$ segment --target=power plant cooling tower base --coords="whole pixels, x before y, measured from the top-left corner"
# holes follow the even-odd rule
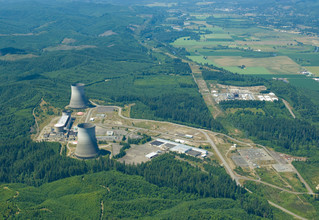
[[[97,157],[99,154],[99,150],[95,134],[95,125],[90,123],[83,123],[78,125],[78,141],[77,146],[75,152],[75,156],[81,159],[89,159]]]

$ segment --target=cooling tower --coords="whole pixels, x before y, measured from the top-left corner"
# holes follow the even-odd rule
[[[77,146],[75,152],[75,156],[82,159],[87,159],[96,157],[99,155],[99,151],[95,134],[95,125],[90,123],[81,123],[83,124],[78,124],[78,139]]]
[[[71,84],[71,98],[70,102],[69,107],[77,109],[86,108],[88,104],[88,102],[85,96],[84,91],[84,84],[81,83]]]

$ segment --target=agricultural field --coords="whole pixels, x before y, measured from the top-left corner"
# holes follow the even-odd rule
[[[312,70],[319,75],[319,69],[315,69],[319,62],[319,54],[316,47],[319,43],[319,38],[315,37],[304,36],[294,32],[286,32],[274,29],[256,26],[243,16],[234,14],[215,14],[210,17],[207,13],[203,16],[195,14],[189,22],[191,25],[186,28],[200,34],[200,39],[196,40],[186,37],[179,38],[171,44],[175,47],[181,47],[186,49],[190,54],[189,59],[198,63],[214,65],[236,73],[253,75],[258,74],[299,74],[303,69],[303,67],[313,66]],[[237,67],[242,65],[246,65],[244,69]]]
[[[317,77],[319,77],[319,66],[308,66],[304,68],[306,69],[312,73]]]
[[[298,74],[300,75],[295,75],[291,74],[287,75],[280,75],[282,74],[276,75],[266,75],[262,74],[258,76],[265,78],[266,79],[272,79],[273,77],[278,78],[282,78],[287,79],[288,83],[292,84],[291,85],[303,88],[307,88],[307,89],[315,91],[319,91],[319,82],[315,81],[312,77],[309,77],[304,75]]]

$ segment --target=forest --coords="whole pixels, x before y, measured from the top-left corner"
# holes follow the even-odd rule
[[[72,181],[72,177],[85,179],[90,177],[80,175],[96,173],[97,180],[101,182],[97,185],[102,194],[108,193],[106,189],[101,191],[100,185],[105,185],[109,187],[121,187],[123,183],[118,182],[113,178],[108,177],[100,171],[114,171],[119,172],[126,182],[140,176],[145,184],[162,190],[157,194],[165,200],[155,202],[164,204],[169,203],[166,209],[177,205],[177,203],[171,204],[169,198],[184,195],[194,202],[202,198],[211,198],[209,201],[214,201],[212,198],[228,198],[223,203],[227,204],[227,201],[233,201],[235,206],[240,210],[241,215],[270,218],[273,218],[273,212],[268,203],[262,199],[248,194],[245,189],[236,185],[226,173],[224,169],[215,163],[208,162],[205,168],[205,172],[198,167],[193,167],[189,163],[176,160],[174,155],[166,154],[151,161],[153,162],[137,165],[127,165],[105,157],[101,157],[97,160],[85,161],[81,161],[62,156],[57,153],[59,151],[60,145],[56,143],[38,143],[22,141],[15,146],[7,144],[4,148],[0,148],[1,152],[0,163],[1,182],[10,188],[15,188],[19,191],[24,188],[28,189],[30,196],[34,191],[41,195],[37,200],[29,198],[29,203],[24,205],[25,209],[21,213],[21,217],[35,218],[48,217],[53,218],[59,216],[59,209],[65,209],[65,207],[57,207],[43,202],[51,197],[56,199],[60,197],[54,194],[62,192],[56,191],[49,194],[43,194],[44,189],[52,185],[64,191],[69,190],[63,182],[68,181]],[[142,209],[129,209],[120,214],[117,210],[118,205],[125,205],[124,201],[137,199],[138,195],[131,185],[129,189],[122,189],[114,192],[112,191],[113,196],[107,195],[108,200],[115,198],[120,201],[116,207],[108,207],[114,216],[127,215],[125,216],[146,215],[152,215],[163,209],[155,206],[149,208],[154,211],[145,214],[148,204]],[[22,194],[21,196],[0,202],[1,209],[7,209],[6,213],[10,213],[14,212],[16,205],[21,203],[26,195]],[[90,193],[85,187],[81,186],[78,190],[71,190],[75,196],[80,193]],[[44,213],[39,210],[44,207],[51,208],[56,208],[53,213]],[[147,193],[147,189],[142,185],[135,186]],[[214,216],[219,216],[219,214],[210,212],[205,215]],[[149,192],[147,197],[155,199],[152,193],[156,192]],[[95,212],[88,212],[85,216],[93,216]],[[89,189],[94,190],[94,181]],[[234,211],[230,210],[227,214],[231,216]],[[169,197],[165,196],[171,190]],[[110,182],[107,184],[100,181],[105,181]],[[189,215],[195,214],[193,210]],[[11,183],[23,183],[17,185]],[[83,202],[79,201],[79,205]],[[93,193],[92,196],[97,195]]]
[[[187,157],[171,154],[163,155],[147,163],[132,166],[117,162],[115,158],[123,157],[130,144],[137,144],[130,139],[114,159],[102,156],[95,160],[87,161],[73,159],[60,154],[61,147],[60,143],[33,142],[29,136],[35,132],[35,122],[32,113],[42,100],[59,112],[68,104],[71,84],[77,82],[85,83],[88,97],[112,105],[133,104],[131,117],[170,121],[224,133],[228,132],[220,118],[214,119],[207,107],[190,73],[190,67],[179,59],[173,59],[157,49],[184,56],[188,54],[185,50],[174,48],[167,44],[178,38],[188,36],[192,39],[198,39],[200,35],[190,31],[180,31],[158,25],[167,20],[168,14],[159,8],[136,5],[128,7],[97,2],[80,2],[30,1],[22,6],[18,1],[1,1],[0,16],[0,148],[0,218],[57,219],[67,216],[72,219],[121,218],[199,218],[241,219],[286,218],[284,214],[273,208],[262,197],[251,194],[231,180],[225,170],[214,161],[207,160],[200,166],[191,166]],[[318,139],[318,103],[305,92],[279,82],[271,82],[260,78],[237,75],[217,67],[212,67],[215,71],[202,70],[204,79],[226,84],[243,86],[264,85],[290,102],[296,110],[297,120],[292,120],[281,102],[271,104],[248,102],[242,107],[237,102],[220,104],[225,112],[231,108],[237,108],[236,112],[227,116],[226,120],[235,127],[244,130],[245,134],[258,142],[273,145],[276,149],[294,154],[312,156],[316,155]],[[261,108],[264,114],[256,114],[244,108]],[[150,137],[143,136],[139,143],[149,141]],[[147,47],[146,41],[155,48]]]

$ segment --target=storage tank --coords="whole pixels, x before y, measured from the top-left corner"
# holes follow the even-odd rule
[[[90,123],[80,123],[82,124],[78,124],[78,139],[77,146],[75,152],[75,156],[82,159],[88,159],[97,157],[99,154],[99,149],[97,144],[97,140],[95,134],[95,125]]]
[[[85,108],[88,106],[88,102],[86,96],[85,98],[84,87],[85,85],[81,83],[71,84],[71,97],[69,107],[76,109],[80,109]]]

